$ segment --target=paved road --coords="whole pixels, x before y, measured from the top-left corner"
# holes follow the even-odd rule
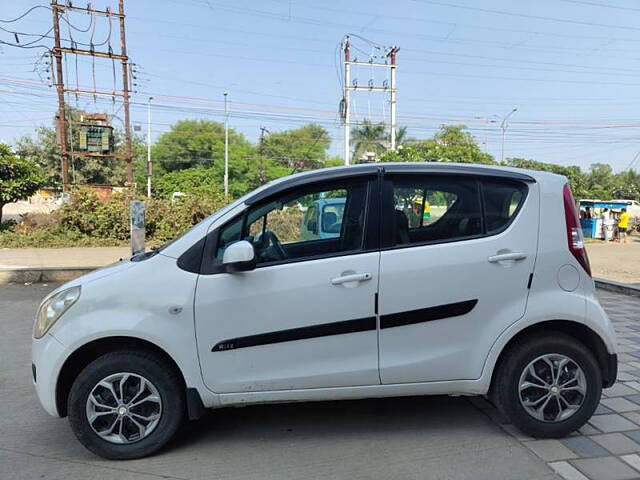
[[[93,247],[89,248],[77,247],[69,248],[0,248],[0,268],[28,268],[79,267],[99,267],[113,263],[122,258],[128,258],[131,254],[131,247]]]
[[[65,420],[49,417],[40,407],[30,381],[30,337],[34,313],[41,298],[55,286],[29,285],[0,286],[0,479],[5,480],[21,479],[82,480],[112,478],[119,480],[165,478],[176,479],[286,479],[290,478],[363,479],[541,479],[557,478],[546,464],[516,439],[506,433],[483,412],[466,399],[443,397],[394,399],[249,407],[214,411],[201,421],[188,423],[177,439],[162,453],[151,458],[124,462],[105,461],[94,456],[79,445]]]

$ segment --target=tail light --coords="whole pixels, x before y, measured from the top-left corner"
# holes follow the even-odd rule
[[[572,254],[584,269],[589,276],[591,276],[591,271],[588,256],[584,244],[584,240],[578,212],[575,201],[570,188],[568,184],[566,184],[563,191],[563,195],[568,247]]]

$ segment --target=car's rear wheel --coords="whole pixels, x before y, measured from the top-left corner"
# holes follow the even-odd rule
[[[68,400],[68,410],[71,427],[80,442],[93,453],[108,459],[129,459],[142,457],[157,451],[171,439],[179,427],[184,416],[185,408],[184,393],[178,373],[158,357],[150,353],[130,351],[118,351],[101,356],[84,368],[73,383]]]
[[[602,389],[601,371],[593,354],[580,342],[561,332],[552,332],[541,335],[535,335],[517,344],[505,352],[496,370],[490,395],[492,400],[505,416],[522,431],[534,437],[560,437],[565,436],[583,426],[593,414],[600,400]]]

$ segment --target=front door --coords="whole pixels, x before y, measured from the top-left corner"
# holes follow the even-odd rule
[[[370,185],[368,179],[356,179],[324,184],[308,185],[278,194],[252,207],[208,237],[218,239],[210,261],[219,264],[226,246],[243,238],[253,243],[258,261],[256,270],[238,273],[217,273],[200,275],[197,286],[195,304],[197,343],[205,384],[216,393],[280,390],[379,384],[377,335],[374,301],[378,283],[379,252],[366,246],[366,219]],[[336,209],[332,218],[334,235],[328,237],[321,234],[321,218],[308,212],[329,199],[338,198],[344,209]]]
[[[391,227],[381,255],[380,276],[380,376],[383,384],[473,379],[479,378],[487,355],[494,341],[503,330],[523,316],[526,306],[529,278],[533,270],[537,248],[538,226],[538,190],[536,184],[480,176],[476,178],[465,175],[435,175],[413,176],[393,175],[385,180],[386,218]]]

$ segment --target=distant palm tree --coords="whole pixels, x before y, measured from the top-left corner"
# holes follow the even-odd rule
[[[405,126],[401,127],[396,130],[396,148],[404,143],[409,139],[407,136],[407,127]]]
[[[367,161],[369,154],[373,154],[374,160],[386,151],[388,147],[388,135],[384,123],[373,124],[370,120],[365,119],[360,126],[352,129],[351,133],[354,143],[354,149],[353,158],[356,163],[363,161]]]

